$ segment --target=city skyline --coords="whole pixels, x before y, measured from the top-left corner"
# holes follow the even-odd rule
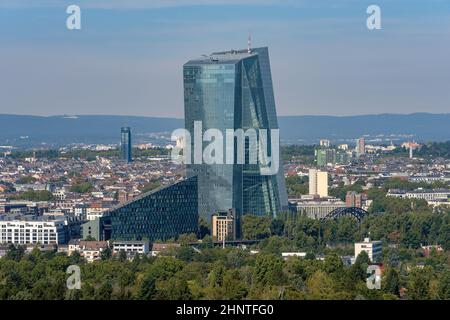
[[[272,68],[279,115],[347,115],[354,114],[432,112],[437,113],[448,112],[450,72],[447,58],[450,53],[448,42],[450,4],[440,1],[429,1],[425,4],[420,1],[378,1],[382,15],[382,30],[369,31],[366,27],[368,1],[340,1],[329,7],[326,2],[308,1],[301,2],[247,1],[243,3],[218,1],[208,4],[204,1],[170,1],[168,5],[161,1],[153,2],[131,1],[126,4],[115,1],[78,1],[82,11],[82,29],[69,31],[65,27],[67,1],[48,1],[40,0],[30,6],[23,1],[3,1],[0,5],[0,37],[2,41],[1,61],[9,61],[1,65],[0,83],[6,94],[0,95],[1,113],[45,115],[60,114],[120,114],[124,115],[182,117],[182,80],[179,75],[179,67],[186,57],[209,52],[218,47],[231,49],[245,46],[250,31],[254,47],[269,46],[272,54]]]

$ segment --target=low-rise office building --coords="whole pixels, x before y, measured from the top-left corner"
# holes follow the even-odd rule
[[[114,241],[112,244],[112,249],[114,254],[117,254],[123,251],[126,253],[128,258],[131,258],[138,254],[141,255],[147,255],[149,252],[149,242],[147,241]]]

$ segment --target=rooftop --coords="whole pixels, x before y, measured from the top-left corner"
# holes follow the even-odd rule
[[[184,65],[190,65],[190,64],[194,65],[199,64],[213,64],[222,63],[233,64],[238,62],[244,59],[257,55],[259,51],[263,50],[267,50],[267,47],[263,47],[261,48],[255,48],[251,49],[249,54],[248,49],[233,50],[218,52],[211,53],[210,55],[203,55],[202,57],[190,60]]]

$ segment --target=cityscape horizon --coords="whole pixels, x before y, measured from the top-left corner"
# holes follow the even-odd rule
[[[225,317],[284,318],[310,307],[314,313],[334,299],[350,314],[347,302],[368,309],[360,300],[391,300],[400,313],[404,308],[414,309],[411,301],[434,300],[436,304],[450,301],[450,84],[449,41],[450,2],[432,0],[425,9],[420,1],[338,1],[330,6],[327,1],[217,0],[125,1],[119,0],[37,1],[7,0],[0,3],[0,36],[3,46],[0,55],[0,133],[0,301],[59,301],[76,300],[83,312],[85,300],[110,300],[102,308],[92,305],[104,317],[120,308],[128,312],[139,305],[165,317],[221,318]]]

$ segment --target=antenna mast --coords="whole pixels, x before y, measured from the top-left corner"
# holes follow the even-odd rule
[[[249,31],[248,38],[248,44],[247,51],[249,55],[251,52],[251,34]]]

